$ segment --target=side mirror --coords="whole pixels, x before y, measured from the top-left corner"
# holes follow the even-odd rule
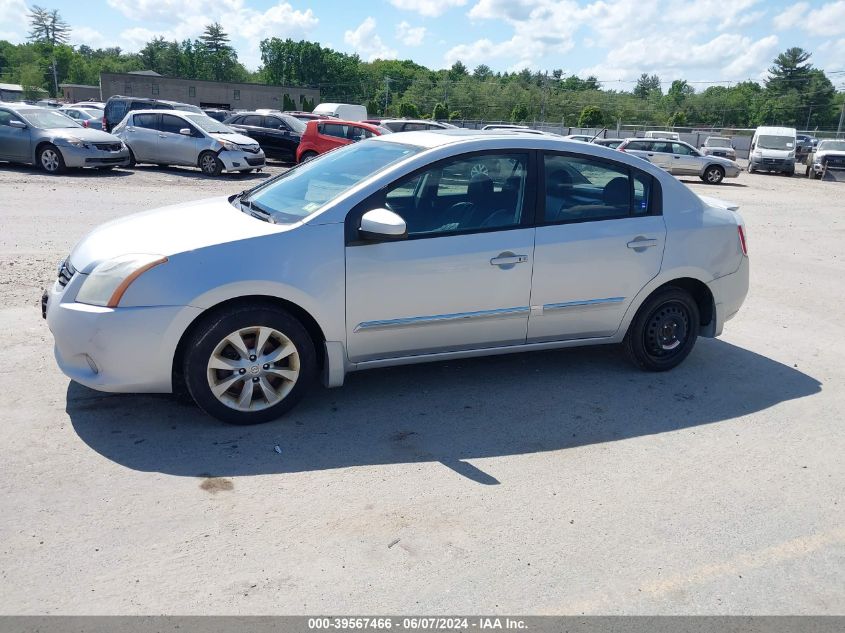
[[[9,123],[10,127],[19,129],[23,129],[27,128],[27,124],[22,121],[14,119],[13,119],[9,121]]]
[[[189,136],[191,136],[191,130],[188,128],[182,128],[179,130],[179,134]]]
[[[407,237],[407,225],[403,218],[397,214],[387,209],[382,208],[378,208],[366,212],[362,217],[359,232],[361,239],[382,241],[389,240],[400,240]]]

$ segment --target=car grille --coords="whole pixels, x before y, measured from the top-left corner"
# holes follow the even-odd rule
[[[98,149],[104,151],[120,151],[121,147],[120,143],[94,143],[93,145]]]
[[[241,145],[238,147],[244,151],[250,153],[258,153],[260,149],[260,146],[256,145]]]
[[[762,162],[763,165],[767,165],[780,166],[785,165],[787,161],[783,159],[769,158],[764,158]]]
[[[59,286],[63,288],[67,285],[77,271],[70,262],[69,259],[65,259],[59,264],[58,282]]]
[[[839,169],[845,169],[845,156],[828,156],[830,157],[825,157],[824,161],[828,168]]]
[[[263,165],[266,161],[262,158],[258,157],[254,158],[249,158],[249,157],[245,159],[248,165],[254,166]]]

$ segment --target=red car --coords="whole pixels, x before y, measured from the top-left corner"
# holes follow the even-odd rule
[[[297,163],[309,160],[317,155],[344,145],[375,136],[381,135],[389,131],[367,123],[329,119],[309,121],[299,143],[296,155]]]

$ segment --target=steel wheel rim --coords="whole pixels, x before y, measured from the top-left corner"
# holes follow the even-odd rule
[[[204,172],[211,173],[214,171],[216,166],[214,157],[207,155],[202,158],[202,168]]]
[[[721,179],[721,175],[718,169],[712,169],[708,171],[708,180],[712,183],[718,183]]]
[[[41,162],[43,167],[48,171],[54,171],[58,168],[59,164],[58,156],[55,151],[51,149],[47,149],[42,152],[41,157]]]
[[[294,343],[282,332],[266,326],[251,326],[236,330],[222,339],[212,352],[207,364],[207,381],[212,393],[222,404],[237,411],[250,412],[263,410],[282,402],[294,388],[300,373],[300,356]]]
[[[678,302],[670,302],[662,305],[653,312],[649,318],[644,336],[645,347],[649,355],[655,358],[668,358],[681,351],[689,338],[690,328],[690,317],[689,312],[684,305]]]

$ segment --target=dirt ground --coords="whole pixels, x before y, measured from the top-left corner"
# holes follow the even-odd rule
[[[845,614],[845,324],[845,184],[746,173],[715,188],[690,179],[692,190],[739,203],[746,220],[753,275],[747,303],[719,340],[701,340],[684,365],[668,374],[638,373],[614,348],[582,349],[423,365],[353,374],[337,391],[317,387],[289,416],[272,424],[243,428],[225,426],[168,396],[108,395],[72,384],[56,369],[51,337],[38,309],[40,290],[55,279],[57,262],[93,226],[144,208],[240,191],[268,173],[207,179],[194,170],[149,168],[50,177],[28,168],[0,165],[0,340],[6,361],[0,368],[0,514],[0,612],[7,614],[497,613],[524,614]]]

